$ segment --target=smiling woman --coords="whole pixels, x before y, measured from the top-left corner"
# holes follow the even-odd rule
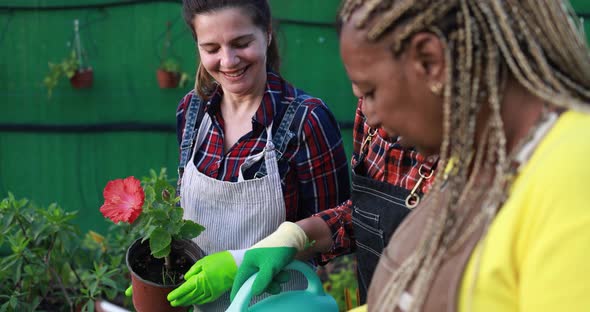
[[[296,221],[336,205],[349,197],[348,167],[339,129],[334,117],[322,100],[311,96],[291,85],[281,77],[278,71],[279,59],[271,25],[270,9],[266,0],[184,0],[183,5],[184,20],[193,33],[201,61],[195,88],[181,100],[177,113],[177,130],[180,149],[179,191],[186,218],[202,224],[206,229],[195,241],[209,256],[198,262],[185,283],[169,296],[172,306],[198,304],[200,310],[226,310],[229,304],[229,290],[245,249],[272,233],[285,221]],[[287,289],[303,289],[306,284],[305,278],[299,273],[286,285]]]
[[[193,24],[198,40],[199,53],[201,57],[201,65],[212,78],[223,86],[226,96],[237,97],[251,95],[262,95],[266,82],[266,50],[272,39],[265,31],[254,25],[248,19],[240,18],[244,14],[240,8],[231,8],[215,13],[197,15],[193,20]]]

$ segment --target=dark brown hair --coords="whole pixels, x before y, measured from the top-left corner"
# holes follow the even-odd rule
[[[192,33],[196,42],[197,39],[196,33],[193,25],[193,20],[196,15],[213,12],[228,8],[238,8],[242,10],[252,18],[252,23],[267,33],[271,33],[271,41],[267,51],[267,57],[266,66],[274,71],[278,73],[280,65],[280,57],[274,33],[271,28],[272,19],[269,5],[267,0],[183,0],[183,16],[185,21]],[[200,63],[197,72],[197,79],[195,88],[197,92],[202,98],[207,99],[215,89],[216,83],[203,67]]]

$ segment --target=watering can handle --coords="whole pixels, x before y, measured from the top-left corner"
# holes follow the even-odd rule
[[[293,270],[301,272],[306,278],[308,282],[308,286],[305,291],[317,296],[324,296],[325,294],[321,281],[317,275],[310,266],[298,260],[294,260],[282,269],[284,270]],[[257,274],[253,274],[240,288],[227,311],[247,311],[248,306],[252,298],[251,289]]]

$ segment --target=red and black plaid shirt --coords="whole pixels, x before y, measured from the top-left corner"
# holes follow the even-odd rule
[[[356,173],[369,178],[401,187],[410,190],[415,186],[420,177],[419,172],[420,165],[424,163],[432,169],[435,157],[428,158],[410,149],[405,149],[391,140],[386,139],[387,134],[380,128],[378,134],[374,136],[363,159],[363,165],[364,171]],[[332,232],[334,244],[330,251],[321,255],[321,262],[325,263],[338,256],[352,252],[356,249],[352,220],[352,200],[347,200],[334,208],[315,214],[325,220]],[[353,132],[353,156],[351,162],[353,168],[357,165],[362,143],[367,135],[369,126],[365,124],[365,118],[361,110],[363,100],[358,100]],[[434,178],[423,182],[422,190],[423,194],[429,189]]]
[[[286,149],[283,158],[287,160],[278,162],[286,208],[286,219],[293,222],[305,218],[334,206],[350,197],[349,175],[347,161],[339,127],[333,115],[321,99],[311,97],[301,104],[305,107],[304,114],[296,114],[292,124],[298,125],[299,131]],[[210,177],[224,181],[237,182],[239,174],[239,168],[248,156],[259,153],[265,148],[267,140],[266,129],[272,122],[274,135],[291,100],[303,91],[296,89],[278,75],[269,71],[266,89],[261,104],[252,119],[252,131],[241,137],[231,149],[224,154],[224,122],[220,109],[220,105],[223,94],[222,89],[218,89],[204,106],[205,112],[210,115],[213,124],[212,129],[195,155],[194,162],[199,171]],[[186,109],[195,93],[190,92],[181,100],[177,112],[177,135],[180,143],[184,129]],[[251,179],[260,167],[263,159],[244,172],[244,179]],[[197,128],[201,121],[197,119]]]

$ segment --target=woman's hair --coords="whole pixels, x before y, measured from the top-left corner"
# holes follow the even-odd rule
[[[419,246],[391,277],[385,288],[378,290],[379,310],[390,310],[411,282],[415,290],[411,312],[420,310],[431,282],[446,252],[460,244],[475,231],[483,228],[485,232],[506,198],[511,173],[500,107],[506,81],[511,75],[532,94],[558,107],[589,110],[590,94],[590,54],[576,17],[567,0],[344,0],[339,13],[339,25],[349,22],[351,15],[361,9],[355,27],[366,30],[368,41],[377,41],[389,32],[393,35],[392,57],[401,53],[409,39],[416,33],[426,31],[434,33],[445,43],[446,77],[443,111],[443,140],[435,185],[430,193],[432,203],[440,208],[436,218],[429,219]],[[482,206],[477,206],[473,223],[469,226],[464,225],[465,213],[457,213],[453,208],[481,193],[485,194]],[[486,104],[490,112],[480,142],[475,143],[477,114]],[[477,187],[474,182],[482,168],[494,174],[487,185]],[[440,195],[443,185],[451,200],[443,200]]]
[[[223,9],[232,8],[238,8],[251,17],[253,24],[257,26],[266,33],[271,33],[271,41],[267,51],[267,57],[266,66],[276,72],[279,72],[280,63],[280,59],[277,41],[271,26],[272,20],[270,8],[267,0],[183,0],[183,16],[186,23],[191,30],[195,40],[197,40],[196,33],[193,24],[193,20],[196,15],[215,12]],[[216,83],[203,67],[202,64],[199,64],[196,81],[195,89],[200,96],[205,99],[209,98],[212,93],[215,89]]]

